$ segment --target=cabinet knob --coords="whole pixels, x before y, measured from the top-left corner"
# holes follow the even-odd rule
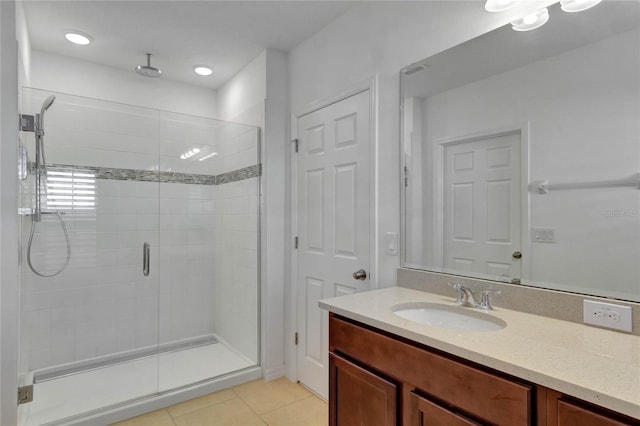
[[[522,253],[519,251],[515,251],[514,253],[513,251],[512,257],[515,259],[521,259],[522,257]]]

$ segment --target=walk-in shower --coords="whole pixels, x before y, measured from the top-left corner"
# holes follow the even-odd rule
[[[39,111],[34,132],[22,131],[20,137],[27,153],[36,153],[33,163],[26,160],[28,173],[20,183],[21,238],[24,260],[21,270],[20,333],[20,386],[32,390],[33,401],[19,405],[20,426],[85,423],[104,424],[105,415],[142,403],[220,388],[223,382],[234,383],[259,376],[259,186],[260,182],[259,131],[256,127],[28,88],[22,89],[22,112]],[[46,110],[46,142],[43,122]]]

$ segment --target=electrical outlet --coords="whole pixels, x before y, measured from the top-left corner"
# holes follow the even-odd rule
[[[589,300],[583,300],[583,323],[630,332],[632,331],[632,312],[631,307],[627,306],[600,302]]]

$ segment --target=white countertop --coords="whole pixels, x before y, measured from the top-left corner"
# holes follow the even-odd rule
[[[454,298],[401,287],[395,287],[322,300],[318,303],[320,307],[343,316],[526,380],[625,414],[640,420],[640,336],[631,335],[535,315],[495,307],[488,314],[504,320],[508,325],[502,330],[485,332],[459,331],[429,326],[406,320],[392,313],[391,307],[397,304],[411,302],[427,302],[454,305]]]

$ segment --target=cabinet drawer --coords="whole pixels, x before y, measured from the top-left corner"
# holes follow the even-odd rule
[[[429,400],[412,393],[411,396],[411,426],[432,426],[436,425],[459,426],[481,426],[480,424],[473,421],[451,411]]]
[[[578,425],[583,426],[624,426],[639,425],[640,422],[636,421],[624,422],[616,420],[604,415],[564,400],[557,400],[557,426],[574,426]]]
[[[342,353],[376,369],[399,381],[409,384],[427,394],[448,402],[463,411],[492,424],[510,426],[523,426],[532,424],[532,416],[531,412],[533,391],[531,386],[513,381],[470,366],[435,353],[359,326],[331,315],[330,320],[330,350]]]

